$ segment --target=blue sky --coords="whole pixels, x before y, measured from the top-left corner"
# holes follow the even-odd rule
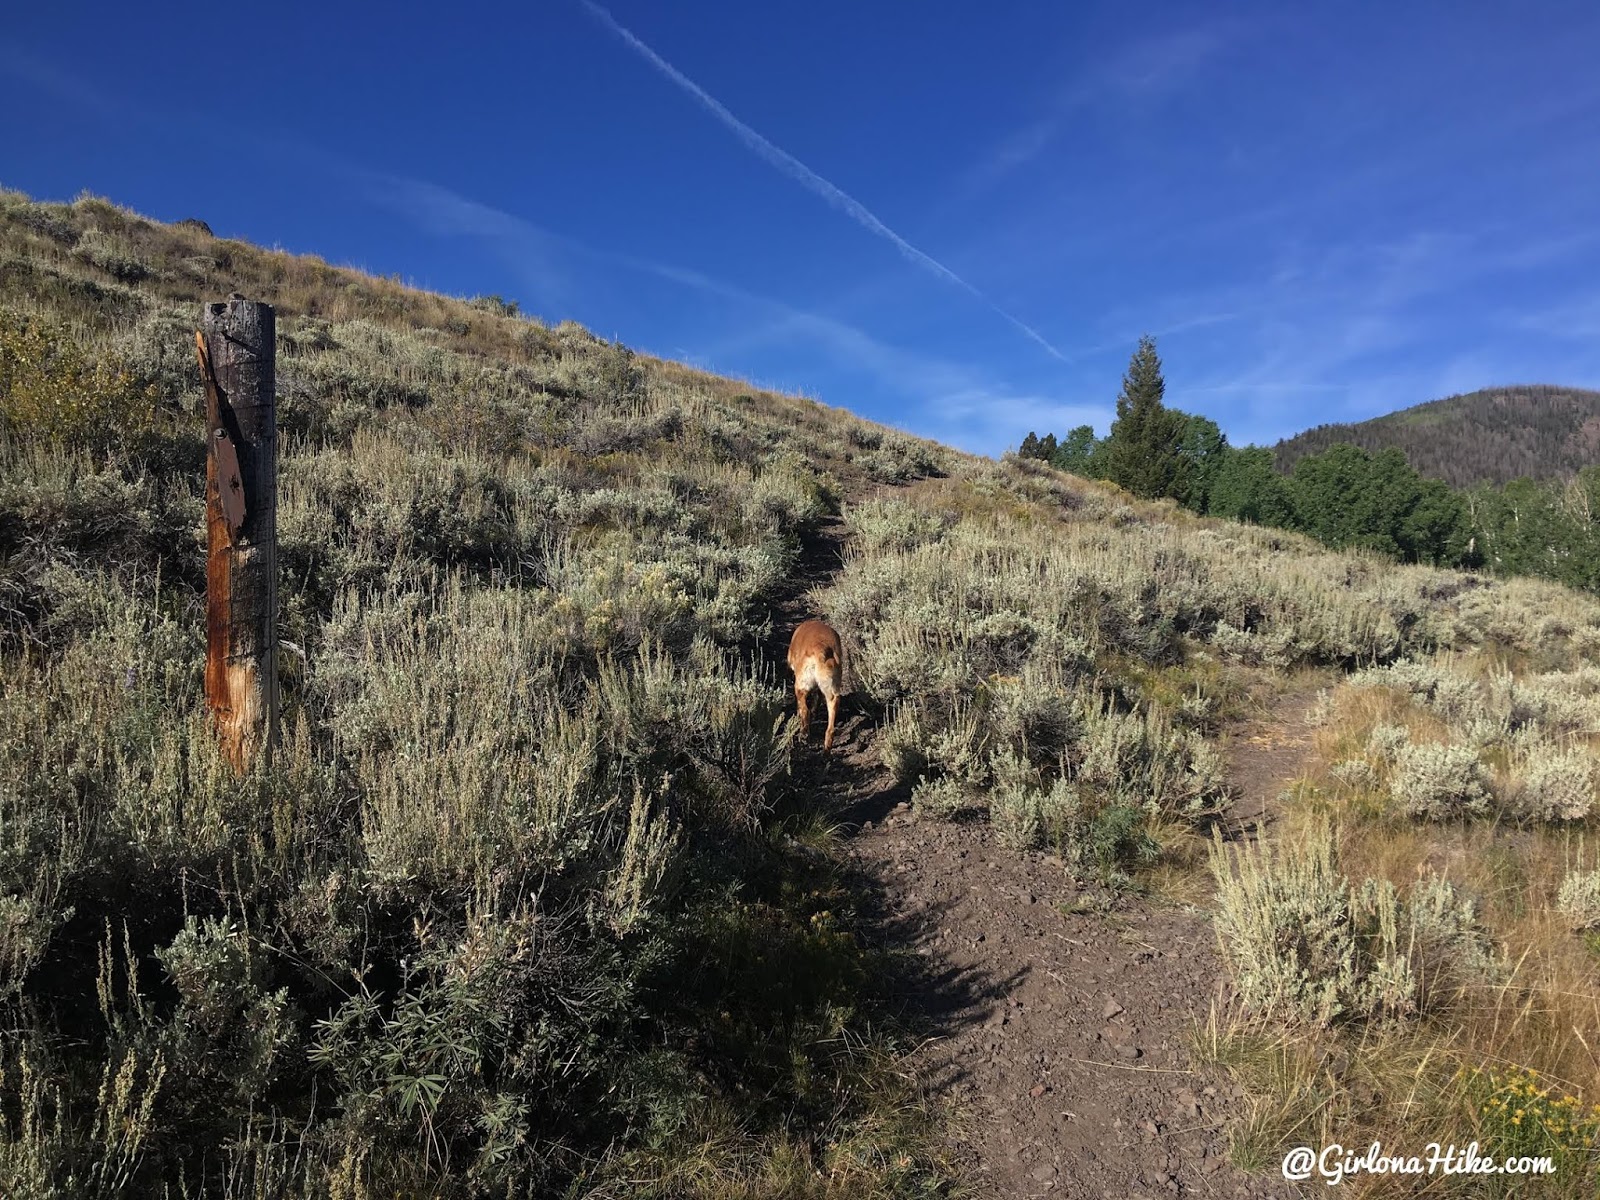
[[[1234,443],[1271,440],[1325,420],[1357,419],[1476,387],[1526,381],[1600,387],[1600,7],[1591,3],[1080,3],[762,4],[547,1],[529,5],[240,5],[237,24],[220,8],[137,5],[22,6],[0,26],[0,183],[54,200],[88,189],[163,220],[198,215],[218,231],[462,295],[501,293],[549,321],[569,318],[638,348],[809,396],[985,454],[1014,446],[1029,429],[1108,428],[1122,371],[1141,332],[1157,336],[1171,404],[1216,418]]]

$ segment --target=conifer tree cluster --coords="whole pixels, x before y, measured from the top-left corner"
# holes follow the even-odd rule
[[[1219,427],[1209,419],[1164,407],[1165,381],[1154,338],[1142,336],[1126,372],[1116,404],[1116,418],[1106,439],[1096,439],[1092,426],[1078,426],[1059,442],[1054,434],[1029,433],[1018,450],[1022,456],[1041,459],[1081,476],[1108,480],[1143,498],[1171,498],[1191,507],[1203,509],[1227,442]]]
[[[1303,532],[1331,546],[1373,549],[1410,561],[1546,576],[1580,587],[1600,590],[1600,465],[1587,467],[1570,479],[1541,482],[1526,479],[1459,489],[1420,474],[1398,448],[1373,450],[1339,443],[1297,459],[1287,474],[1277,469],[1271,447],[1231,447],[1215,421],[1165,406],[1165,378],[1153,337],[1141,337],[1124,376],[1110,433],[1102,439],[1086,424],[1062,437],[1030,431],[1019,452],[1080,476],[1108,480],[1143,498],[1170,498],[1198,513]]]

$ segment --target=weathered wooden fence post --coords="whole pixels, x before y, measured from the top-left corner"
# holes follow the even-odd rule
[[[278,723],[276,517],[275,313],[270,306],[234,295],[225,303],[207,304],[195,342],[207,399],[207,651],[204,690],[224,752],[241,773],[262,753],[270,760]]]

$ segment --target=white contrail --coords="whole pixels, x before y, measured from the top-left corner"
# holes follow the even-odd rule
[[[1066,357],[1033,328],[1016,318],[959,275],[894,232],[861,203],[741,121],[722,104],[670,64],[612,16],[609,11],[593,0],[580,0],[586,9],[642,57],[697,101],[729,129],[754,153],[840,210],[864,228],[891,243],[907,260],[964,289],[1059,360],[1066,362]]]

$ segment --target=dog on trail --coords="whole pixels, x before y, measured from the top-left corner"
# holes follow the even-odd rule
[[[828,720],[823,746],[824,750],[831,750],[835,727],[838,699],[842,690],[844,663],[841,641],[836,631],[822,620],[812,619],[804,622],[794,631],[788,652],[788,662],[793,674],[802,737],[806,736],[809,719],[809,696],[813,688],[820,690],[827,704]]]

